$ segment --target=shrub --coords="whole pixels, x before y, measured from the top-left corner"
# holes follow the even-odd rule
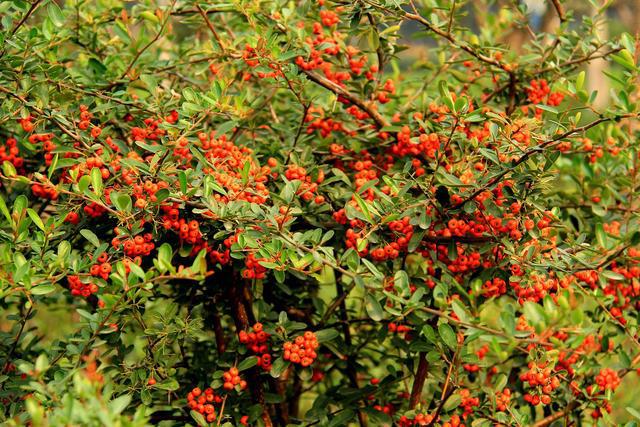
[[[634,408],[611,415],[614,391],[639,368],[640,240],[638,229],[637,41],[626,34],[604,41],[596,30],[606,11],[583,17],[557,0],[547,2],[559,28],[532,34],[518,53],[507,48],[501,36],[512,30],[532,31],[531,15],[521,3],[422,1],[290,2],[242,1],[213,5],[186,0],[156,1],[0,1],[2,33],[0,56],[0,301],[2,305],[0,399],[2,422],[8,425],[330,425],[462,426],[597,423],[640,416]],[[602,108],[585,86],[585,64],[595,60],[608,61],[613,100]],[[423,54],[407,55],[405,27],[423,44],[411,44]]]

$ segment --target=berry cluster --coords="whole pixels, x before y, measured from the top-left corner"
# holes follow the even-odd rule
[[[531,387],[535,387],[535,392],[533,395],[531,390],[525,394],[524,399],[533,405],[543,404],[544,405],[551,403],[551,393],[561,385],[558,377],[552,374],[552,368],[546,366],[546,363],[542,363],[538,364],[534,362],[529,362],[528,366],[529,370],[526,372],[520,375],[520,380],[527,383]]]
[[[31,187],[32,192],[34,196],[39,197],[45,199],[54,200],[58,200],[59,194],[56,188],[53,184],[49,183],[41,184],[33,183]]]
[[[224,381],[223,388],[228,391],[232,390],[238,386],[240,390],[245,390],[247,386],[247,382],[240,377],[238,369],[236,367],[232,367],[227,371],[223,373],[223,379]]]
[[[23,130],[28,133],[34,130],[34,125],[32,122],[33,118],[30,114],[28,117],[22,118],[18,120]]]
[[[264,371],[270,371],[272,364],[272,359],[269,353],[268,342],[270,334],[263,330],[263,326],[260,322],[253,325],[251,332],[241,331],[239,333],[239,339],[240,343],[244,344],[247,348],[258,356],[258,364]]]
[[[472,397],[471,392],[467,389],[460,389],[459,393],[461,400],[460,406],[462,407],[464,411],[462,417],[465,419],[474,412],[474,407],[480,406],[480,399],[477,397]]]
[[[427,133],[420,133],[416,138],[412,137],[412,132],[410,127],[405,125],[397,135],[397,143],[391,146],[390,153],[397,157],[410,156],[417,157],[422,155],[430,159],[435,159],[437,151],[439,148],[441,143],[439,135],[435,133],[425,134]]]
[[[495,297],[505,294],[507,290],[506,283],[503,279],[497,277],[490,280],[484,282],[482,287],[483,291],[483,295],[488,298]]]
[[[67,279],[71,293],[72,295],[77,296],[88,297],[93,294],[97,293],[98,289],[99,289],[97,285],[93,283],[83,283],[78,275],[68,275]]]
[[[257,258],[253,253],[249,253],[245,259],[245,269],[242,270],[242,277],[248,279],[263,279],[266,277],[266,273],[267,269],[259,263],[267,260],[263,258]]]
[[[557,106],[562,102],[564,95],[558,92],[551,92],[551,89],[545,79],[541,79],[539,80],[532,80],[529,87],[526,88],[528,99],[533,104],[545,104],[552,106]]]
[[[0,145],[0,165],[6,161],[14,165],[17,169],[21,169],[24,163],[24,159],[19,156],[19,149],[17,145],[17,140],[14,138],[7,138],[6,142],[2,145]]]
[[[318,348],[319,344],[314,333],[310,331],[306,331],[303,335],[295,338],[293,342],[285,342],[283,346],[284,351],[283,358],[295,364],[299,364],[305,367],[310,366],[317,357],[316,349]]]
[[[411,327],[403,324],[399,324],[395,322],[390,322],[388,325],[388,329],[390,333],[404,334],[404,339],[408,341],[411,337],[410,335],[412,331]]]
[[[152,242],[153,237],[151,233],[146,233],[143,235],[138,235],[132,238],[129,238],[122,241],[119,236],[112,239],[112,245],[114,249],[119,250],[121,246],[123,246],[124,252],[128,257],[144,256],[148,256],[156,246]],[[119,230],[116,228],[116,234]]]
[[[136,199],[135,206],[141,209],[147,205],[148,201],[155,202],[157,201],[156,193],[161,189],[168,188],[169,185],[164,181],[160,181],[157,183],[153,183],[150,179],[146,179],[143,184],[134,184],[132,187],[134,195]]]
[[[102,253],[98,260],[99,264],[95,264],[91,266],[90,270],[90,274],[95,277],[100,277],[105,280],[107,280],[112,269],[112,267],[110,263],[106,261],[106,253]],[[103,259],[103,261],[100,260]]]
[[[207,388],[203,393],[201,389],[195,386],[187,395],[187,403],[190,409],[196,411],[205,416],[207,422],[212,423],[216,418],[216,413],[213,403],[218,404],[222,402],[222,398],[214,393],[213,388]]]
[[[511,397],[511,391],[509,388],[505,388],[505,389],[501,391],[497,391],[495,396],[496,400],[496,406],[497,410],[502,412],[506,411],[510,403]]]
[[[430,425],[434,419],[434,415],[422,413],[418,413],[412,418],[407,417],[406,415],[402,415],[398,420],[399,427],[404,427],[421,426]]]
[[[610,368],[603,368],[598,374],[595,379],[595,381],[598,386],[600,390],[610,390],[614,391],[621,384],[621,380],[616,371]]]
[[[224,135],[217,138],[213,132],[209,134],[203,133],[198,134],[201,149],[210,166],[203,167],[203,172],[212,176],[217,184],[224,188],[226,194],[216,192],[211,196],[218,201],[224,203],[234,200],[243,200],[254,203],[261,204],[265,203],[269,196],[269,191],[265,184],[268,180],[272,170],[267,166],[260,166],[252,156],[252,149],[237,146]],[[245,169],[249,171],[247,177],[243,177]]]
[[[325,200],[324,196],[316,194],[318,189],[318,185],[324,181],[325,174],[322,170],[318,170],[316,180],[312,182],[312,177],[308,175],[306,169],[300,166],[293,165],[289,165],[285,173],[286,178],[291,181],[298,180],[300,183],[297,193],[305,202],[309,202],[313,200],[316,204],[322,204]]]

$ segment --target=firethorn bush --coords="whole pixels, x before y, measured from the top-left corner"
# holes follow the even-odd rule
[[[542,3],[557,25],[538,29],[524,2],[417,0],[230,1],[0,0],[0,423],[10,426],[143,426],[147,425],[284,426],[369,426],[614,425],[640,418],[640,407],[619,395],[638,386],[640,285],[639,176],[639,41],[625,33],[604,40],[597,28],[607,17],[607,3],[589,15],[560,0]],[[605,63],[611,101],[601,107],[584,71],[593,60]],[[517,50],[504,42],[503,34],[521,30],[530,36]],[[422,42],[422,53],[412,55],[405,48]]]

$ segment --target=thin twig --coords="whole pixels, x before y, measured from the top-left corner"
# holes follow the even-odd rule
[[[156,34],[143,48],[139,50],[134,57],[130,62],[125,70],[120,76],[117,80],[107,85],[104,89],[111,89],[127,76],[137,61],[144,52],[149,48],[160,38],[163,33],[165,28],[171,17],[173,8],[177,0],[173,0],[159,30]]]
[[[302,70],[303,73],[307,75],[310,80],[339,96],[354,104],[367,113],[376,123],[380,128],[387,127],[389,123],[373,106],[373,104],[366,102],[339,85],[330,80],[311,71],[306,70]]]
[[[202,8],[198,3],[196,7],[198,11],[203,18],[207,26],[213,35],[222,50],[225,51],[226,47],[222,40],[215,29],[206,12]]]

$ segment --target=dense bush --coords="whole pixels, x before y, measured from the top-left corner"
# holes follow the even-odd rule
[[[637,310],[640,306],[640,233],[638,229],[638,42],[626,34],[603,41],[596,30],[606,10],[580,16],[558,0],[546,3],[558,28],[546,32],[532,27],[526,6],[518,2],[410,1],[234,1],[218,5],[190,0],[124,2],[114,0],[0,1],[0,162],[2,166],[0,193],[0,422],[9,425],[279,425],[442,426],[610,424],[640,416],[613,394],[623,380],[636,387],[640,356]],[[594,59],[609,61],[610,105],[598,108],[585,86],[585,65]],[[502,43],[504,33],[527,31],[531,37],[517,54]],[[424,44],[411,44],[417,55],[403,53],[407,33]]]

